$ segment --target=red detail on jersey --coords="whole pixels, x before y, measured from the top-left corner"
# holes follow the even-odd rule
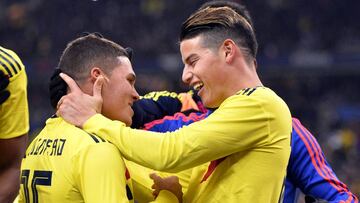
[[[126,180],[129,180],[130,178],[130,174],[127,168],[125,167],[126,170],[125,173]]]
[[[201,101],[197,101],[199,102],[196,102],[198,107],[201,112],[206,113],[208,112],[208,108],[207,110],[204,105]]]
[[[347,202],[351,202],[354,197],[355,202],[357,203],[358,201],[357,197],[351,193],[348,189],[346,185],[339,181],[330,171],[330,170],[325,163],[325,159],[322,154],[321,151],[320,147],[314,140],[314,138],[308,130],[304,127],[303,127],[298,119],[293,118],[293,127],[300,137],[304,143],[311,158],[312,163],[316,170],[319,174],[321,176],[340,193],[343,192],[347,193],[349,197],[346,201]]]
[[[201,181],[201,183],[207,180],[210,175],[212,174],[215,169],[226,157],[221,158],[213,161],[212,160],[209,166],[207,171]]]
[[[195,122],[201,120],[202,120],[206,117],[206,113],[198,115],[197,113],[191,113],[187,116],[183,113],[179,112],[171,116],[166,116],[161,119],[155,120],[151,122],[145,124],[143,129],[145,130],[149,130],[150,129],[156,125],[161,124],[167,121],[168,120],[178,120],[180,119],[185,122],[191,121]]]

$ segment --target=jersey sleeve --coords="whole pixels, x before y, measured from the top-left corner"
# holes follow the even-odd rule
[[[25,68],[20,59],[13,51],[0,47],[0,68],[5,74],[9,76],[10,83],[7,88],[10,92],[10,96],[0,107],[0,133],[1,131],[0,139],[8,139],[16,137],[23,135],[27,133],[29,129],[29,116],[27,96],[27,78]]]
[[[119,151],[111,143],[96,143],[82,150],[73,159],[75,174],[77,174],[75,178],[76,182],[85,202],[94,202],[92,203],[101,202],[129,202],[127,195],[125,171],[126,173],[126,168]]]
[[[264,108],[259,108],[259,103],[247,96],[234,96],[229,98],[215,111],[205,119],[182,128],[177,131],[161,134],[128,128],[122,123],[118,121],[112,121],[99,114],[95,115],[86,122],[83,127],[85,131],[96,133],[101,137],[107,139],[119,148],[124,157],[147,167],[162,171],[172,172],[176,172],[196,166],[212,160],[218,159],[240,151],[244,151],[267,143],[271,140],[271,142],[278,141],[289,140],[291,125],[290,114],[286,108],[281,107],[277,111],[269,112],[265,111]],[[269,134],[269,120],[279,116],[286,122],[281,122],[281,126],[275,126],[289,134],[280,134],[275,137]],[[272,105],[270,109],[278,108]]]
[[[130,172],[132,180],[133,186],[134,195],[139,202],[148,202],[153,199],[151,185],[152,187],[153,181],[149,177],[150,172],[151,173],[155,171],[142,166],[126,160],[126,165]],[[202,119],[206,117],[206,114],[202,113],[191,113],[190,115],[186,115],[180,112],[172,116],[166,116],[162,119],[159,119],[146,124],[145,123],[144,129],[150,131],[159,132],[163,132],[174,131],[182,127],[190,124],[194,122]],[[185,193],[188,187],[192,170],[190,169],[174,174],[170,174],[162,172],[157,172],[161,176],[165,176],[174,175],[178,176],[181,186],[182,184],[183,192]]]
[[[133,106],[134,114],[132,120],[133,120],[132,125],[133,128],[141,128],[144,124],[163,117],[169,115],[174,115],[175,113],[180,111],[182,106],[181,101],[178,94],[174,92],[163,91],[159,92],[152,92],[142,96],[139,100],[135,102]]]
[[[341,200],[345,202],[358,202],[358,198],[350,192],[347,186],[339,180],[326,160],[324,155],[315,137],[301,124],[299,120],[294,118],[293,120],[292,149],[288,169],[288,178],[291,183],[305,194],[310,195],[318,199],[322,199],[333,202],[341,202]],[[285,187],[285,198],[290,195],[287,195],[287,190]]]
[[[155,120],[163,118],[165,116],[171,116],[179,112],[183,112],[187,115],[193,112],[207,112],[197,94],[190,90],[191,91],[180,93],[170,92],[166,91],[156,92],[152,92],[147,94],[134,103],[133,107],[134,113],[132,127],[135,128],[143,128],[144,124],[151,122]]]
[[[165,116],[164,118],[156,120],[153,121],[145,124],[143,129],[145,130],[157,132],[163,132],[174,131],[182,127],[203,119],[206,118],[209,113],[194,112],[187,115],[181,112],[179,112],[172,116]]]

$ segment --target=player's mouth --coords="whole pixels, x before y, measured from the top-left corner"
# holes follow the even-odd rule
[[[130,107],[129,110],[132,117],[134,115],[134,111],[132,107],[132,104],[128,106]]]
[[[201,82],[200,82],[198,83],[197,83],[193,86],[194,90],[198,91],[202,90],[200,89],[205,85]]]

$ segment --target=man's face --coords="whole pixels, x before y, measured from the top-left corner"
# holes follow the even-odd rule
[[[118,66],[107,76],[107,79],[103,86],[102,90],[103,104],[102,110],[102,114],[111,119],[115,120],[119,120],[123,122],[128,126],[130,126],[132,122],[132,117],[134,113],[131,107],[134,104],[132,103],[140,97],[134,87],[135,81],[135,74],[128,58],[123,56],[117,58],[120,62]]]
[[[222,55],[219,51],[207,48],[202,45],[202,36],[197,36],[197,37],[185,40],[180,43],[180,49],[184,66],[182,78],[185,83],[191,86],[195,89],[198,90],[198,94],[201,98],[205,106],[210,108],[214,108],[219,107],[222,102],[226,99],[224,88],[222,86],[224,80],[226,80],[226,75],[224,69],[225,62],[224,58],[220,57]]]

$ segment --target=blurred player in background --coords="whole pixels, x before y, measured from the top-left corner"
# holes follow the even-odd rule
[[[19,190],[20,180],[19,181],[21,159],[24,155],[27,143],[29,127],[29,116],[27,96],[27,78],[24,66],[17,54],[10,50],[0,46],[0,202],[12,202],[16,196]]]
[[[74,124],[109,140],[117,146],[125,157],[142,165],[159,170],[175,172],[194,167],[210,161],[214,170],[209,172],[208,179],[189,195],[185,201],[192,202],[209,202],[213,201],[236,202],[276,202],[280,200],[285,176],[286,167],[290,153],[291,115],[286,105],[270,88],[263,87],[256,72],[256,51],[254,31],[245,18],[228,8],[208,8],[197,11],[183,24],[180,47],[184,64],[183,81],[198,90],[205,106],[213,108],[219,107],[213,114],[200,122],[194,123],[175,132],[164,135],[150,132],[135,130],[128,128],[118,121],[112,121],[96,113],[96,109],[101,106],[101,102],[97,103],[93,98],[85,97],[71,78],[64,74],[60,74],[73,92],[63,97],[59,102],[58,114]],[[194,182],[202,182],[203,176],[203,171],[200,167],[194,178]],[[181,202],[182,197],[177,196]]]

